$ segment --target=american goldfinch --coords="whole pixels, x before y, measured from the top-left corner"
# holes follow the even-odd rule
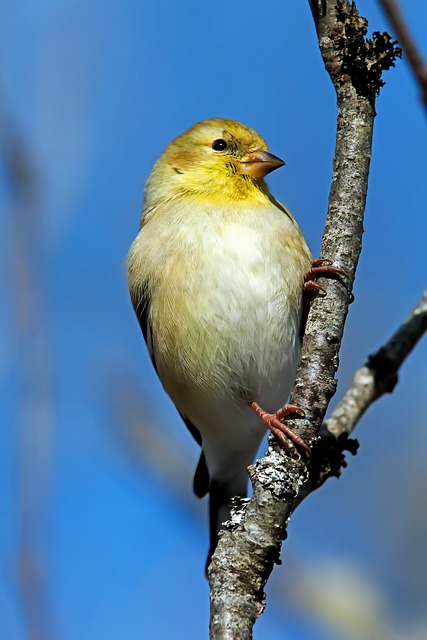
[[[218,531],[229,517],[231,497],[247,495],[247,466],[252,463],[267,426],[286,443],[288,438],[306,449],[305,443],[281,422],[287,414],[298,409],[289,405],[279,409],[289,396],[299,359],[304,276],[322,270],[323,261],[317,261],[312,271],[312,257],[297,223],[289,211],[272,196],[264,180],[267,174],[286,163],[269,152],[266,143],[253,129],[231,120],[211,119],[195,125],[171,142],[154,166],[145,186],[141,226],[128,255],[128,273],[130,294],[153,364],[164,387],[202,450],[194,479],[194,492],[200,497],[210,493],[210,546],[208,562],[216,546]]]

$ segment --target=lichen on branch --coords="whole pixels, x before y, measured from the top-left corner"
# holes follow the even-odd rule
[[[388,33],[375,31],[371,38],[367,38],[368,28],[368,20],[359,14],[354,2],[348,7],[348,3],[337,2],[336,16],[337,24],[331,35],[333,46],[339,57],[341,65],[333,80],[342,85],[349,80],[359,94],[370,99],[379,94],[380,89],[385,84],[382,78],[382,73],[395,65],[396,58],[401,58],[402,52]]]

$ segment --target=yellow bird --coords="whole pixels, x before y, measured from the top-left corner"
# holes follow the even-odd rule
[[[175,404],[188,428],[202,449],[194,480],[194,491],[199,498],[210,492],[210,545],[208,564],[217,542],[218,531],[230,515],[230,498],[247,494],[247,467],[253,460],[267,427],[286,443],[289,438],[302,447],[308,446],[281,422],[287,414],[298,409],[288,405],[278,410],[288,398],[294,380],[299,359],[304,277],[308,280],[324,267],[312,268],[312,257],[297,223],[289,211],[272,196],[264,180],[267,174],[286,163],[270,153],[264,140],[252,129],[232,120],[211,119],[194,125],[169,145],[154,166],[145,187],[140,230],[130,249],[128,260],[129,286],[132,302],[143,332],[152,361],[164,388]]]

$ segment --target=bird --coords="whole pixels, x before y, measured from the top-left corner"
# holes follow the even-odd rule
[[[300,352],[304,287],[310,290],[321,289],[313,280],[321,273],[335,270],[324,260],[314,261],[299,226],[290,211],[272,195],[264,179],[271,172],[283,166],[285,162],[270,152],[264,139],[252,128],[230,119],[214,118],[197,123],[173,140],[155,163],[145,185],[140,229],[128,253],[128,281],[131,300],[154,367],[163,386],[201,450],[193,484],[195,496],[202,497],[209,493],[210,541],[207,568],[217,544],[219,530],[230,517],[230,501],[234,496],[247,497],[248,467],[252,462],[268,428],[284,443],[310,453],[306,443],[282,422],[291,413],[303,413],[298,407],[283,404],[288,398],[295,378]]]

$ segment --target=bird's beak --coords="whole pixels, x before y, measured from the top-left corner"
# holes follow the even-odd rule
[[[276,156],[264,150],[258,150],[244,156],[241,161],[241,172],[244,174],[256,179],[260,179],[264,177],[269,173],[286,164],[283,160]]]

